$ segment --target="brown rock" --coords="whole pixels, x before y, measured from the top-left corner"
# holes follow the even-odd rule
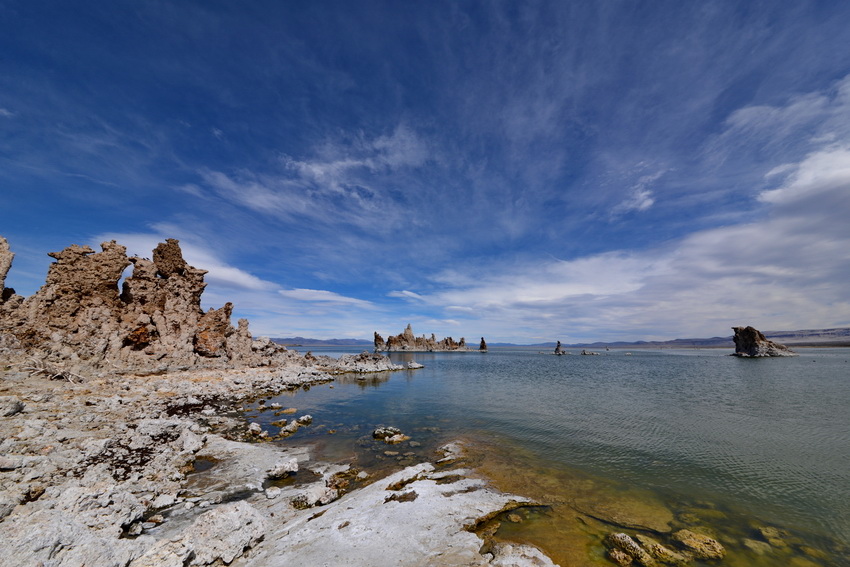
[[[108,366],[136,370],[163,370],[189,367],[200,364],[221,367],[234,364],[256,366],[282,363],[289,355],[286,349],[266,339],[255,341],[248,330],[248,322],[240,319],[237,330],[230,323],[232,303],[204,313],[200,306],[206,271],[189,266],[184,260],[177,239],[168,239],[153,250],[153,260],[127,256],[125,247],[113,241],[103,243],[99,253],[86,246],[73,245],[61,251],[48,254],[57,261],[50,265],[45,284],[30,298],[3,302],[0,312],[0,346],[20,350],[22,355],[67,366],[97,368]],[[0,282],[4,281],[13,257],[5,240],[0,237]],[[132,264],[133,268],[119,295],[118,283],[125,269]]]
[[[750,326],[745,327],[731,327],[735,332],[733,339],[736,346],[736,351],[734,355],[740,357],[766,357],[797,356],[794,352],[787,347],[769,340],[759,331]]]
[[[166,279],[173,275],[184,275],[188,267],[182,256],[182,252],[176,239],[166,239],[166,243],[161,243],[153,250],[153,261],[156,266],[158,276]]]
[[[606,543],[610,549],[615,549],[620,551],[632,559],[639,565],[646,567],[652,567],[656,565],[656,561],[633,539],[625,533],[611,533],[606,539]]]
[[[382,336],[375,332],[375,347],[376,351],[447,351],[460,350],[464,351],[471,350],[467,347],[464,337],[458,343],[451,337],[447,337],[438,342],[433,333],[429,339],[424,336],[416,337],[413,333],[411,325],[409,323],[404,331],[399,335],[389,336],[384,343]]]
[[[0,237],[0,303],[4,302],[6,298],[5,288],[4,285],[6,276],[11,266],[14,256],[14,255],[10,250],[8,243],[5,238]]]
[[[211,309],[201,317],[198,324],[194,342],[195,351],[202,356],[211,357],[227,356],[227,337],[235,331],[229,322],[233,305],[228,302],[221,308],[217,310]]]

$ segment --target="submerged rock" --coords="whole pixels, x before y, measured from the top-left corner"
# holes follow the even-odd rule
[[[673,515],[669,508],[656,498],[646,494],[627,495],[625,494],[611,495],[604,492],[596,492],[588,495],[576,497],[572,502],[573,508],[582,513],[607,523],[629,529],[647,530],[659,533],[667,533],[671,531],[670,524],[673,520]]]
[[[751,326],[745,327],[732,327],[735,333],[733,339],[735,343],[736,351],[734,355],[740,357],[771,357],[796,356],[795,352],[783,345],[774,342],[768,339],[759,331]]]
[[[683,546],[696,557],[702,559],[722,559],[725,555],[725,548],[716,540],[708,536],[685,529],[673,533],[672,538]]]
[[[606,543],[610,549],[614,549],[618,550],[633,560],[639,565],[646,567],[654,567],[656,562],[650,554],[645,550],[633,539],[625,533],[612,533],[606,539]],[[619,556],[615,560],[622,565],[627,564],[621,562],[623,558]]]
[[[691,561],[691,557],[668,548],[652,538],[643,534],[636,534],[635,538],[651,556],[661,563],[680,567],[684,567]]]

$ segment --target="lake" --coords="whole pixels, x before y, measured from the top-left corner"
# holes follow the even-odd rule
[[[548,506],[526,511],[522,523],[505,522],[497,536],[538,545],[563,565],[610,565],[600,540],[607,531],[627,531],[607,524],[605,514],[620,506],[639,515],[672,515],[673,528],[703,526],[718,537],[729,553],[722,565],[850,565],[850,348],[800,349],[798,358],[738,359],[725,350],[611,350],[596,356],[553,356],[528,348],[493,348],[487,353],[391,353],[394,362],[418,361],[426,368],[367,376],[363,381],[347,375],[332,383],[270,400],[312,415],[314,422],[283,443],[314,443],[319,459],[346,460],[365,470],[389,469],[432,458],[435,447],[454,439],[469,440],[477,467],[499,488],[535,498]],[[378,425],[393,425],[412,437],[413,444],[389,447],[398,455],[385,455],[388,446],[372,442],[370,432]],[[254,403],[247,415],[267,426],[280,417]],[[362,351],[362,347],[297,349],[332,356]]]

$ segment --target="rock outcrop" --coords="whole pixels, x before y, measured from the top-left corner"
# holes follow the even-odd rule
[[[204,312],[200,307],[206,271],[189,266],[184,260],[177,240],[168,239],[153,250],[153,260],[127,256],[125,247],[113,241],[103,243],[99,253],[86,246],[73,245],[62,251],[48,254],[56,260],[49,268],[45,284],[33,295],[25,299],[4,288],[0,310],[0,348],[16,350],[23,355],[76,368],[106,368],[139,371],[167,371],[181,368],[278,365],[290,357],[285,348],[266,341],[255,341],[248,330],[247,320],[240,320],[236,329],[231,324],[232,303]],[[4,281],[13,257],[5,240],[0,237],[0,284]],[[133,266],[119,293],[118,284],[126,268]]]
[[[774,342],[768,339],[758,330],[750,326],[744,327],[732,327],[735,333],[733,338],[736,348],[735,356],[742,357],[768,357],[797,356],[792,350],[785,346]]]
[[[375,332],[374,337],[375,352],[388,351],[386,352],[399,351],[422,352],[445,351],[470,351],[465,342],[465,337],[456,342],[451,336],[438,341],[433,333],[429,339],[424,336],[416,337],[413,333],[411,325],[409,323],[404,332],[398,335],[390,336],[385,342],[381,335]]]
[[[96,252],[87,246],[74,245],[49,255],[57,260],[49,268],[45,284],[33,295],[25,299],[4,288],[0,310],[0,347],[13,347],[32,357],[73,367],[104,368],[138,371],[167,371],[181,368],[276,365],[290,357],[285,348],[266,341],[255,341],[248,330],[248,321],[241,319],[235,329],[231,324],[232,303],[205,312],[200,308],[206,271],[189,266],[184,259],[178,241],[170,238],[156,247],[152,260],[127,256],[125,247],[113,241],[101,244],[101,252]],[[13,257],[5,240],[0,237],[0,284],[4,281]],[[134,267],[119,293],[118,282],[128,266]]]
[[[484,352],[486,352],[488,349],[485,339],[482,336],[481,341],[479,347],[479,351]]]
[[[7,292],[4,286],[6,276],[11,266],[14,255],[10,250],[8,243],[4,237],[0,236],[0,304],[4,303],[7,298]],[[14,290],[9,289],[8,296],[14,295]]]

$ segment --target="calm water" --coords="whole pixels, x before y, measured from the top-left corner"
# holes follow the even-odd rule
[[[769,525],[789,531],[796,547],[789,554],[798,565],[846,565],[850,530],[850,349],[802,349],[799,358],[740,360],[721,350],[608,351],[599,356],[542,356],[537,349],[493,349],[488,353],[393,353],[395,362],[417,360],[425,369],[399,372],[364,381],[347,378],[274,400],[314,416],[314,423],[286,442],[316,442],[326,459],[356,455],[359,466],[377,465],[384,457],[368,439],[377,424],[394,425],[413,437],[419,447],[401,447],[392,463],[401,465],[430,456],[436,444],[459,437],[480,439],[493,455],[492,468],[507,477],[505,466],[519,467],[514,476],[557,478],[564,491],[575,490],[578,478],[611,491],[641,490],[679,514],[695,514],[731,544],[729,565],[775,564],[776,558],[764,558],[740,543],[759,526]],[[596,532],[586,528],[588,543],[579,553],[602,561]],[[267,424],[279,418],[258,410],[252,417]],[[360,349],[313,349],[334,356]],[[562,565],[584,563],[573,556],[561,555]],[[563,519],[575,516],[560,506]],[[517,490],[515,483],[505,480],[505,488]],[[541,535],[538,544],[550,546]]]

